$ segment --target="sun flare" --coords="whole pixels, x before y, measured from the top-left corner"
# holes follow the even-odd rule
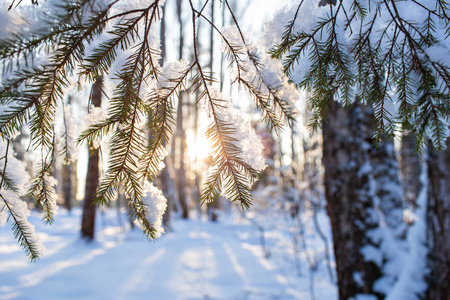
[[[188,156],[191,161],[202,161],[206,159],[210,154],[211,150],[210,145],[208,141],[204,135],[200,134],[198,134],[196,138],[194,134],[195,133],[189,133],[188,131],[187,138],[187,150]]]

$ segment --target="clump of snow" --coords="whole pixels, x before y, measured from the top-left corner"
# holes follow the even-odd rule
[[[167,96],[173,89],[178,84],[179,80],[178,79],[185,73],[189,66],[189,62],[185,60],[180,60],[178,61],[170,62],[164,66],[156,84],[155,88],[161,96]]]
[[[156,0],[152,1],[144,0],[123,0],[125,1],[120,1],[114,6],[115,10],[116,10],[120,12],[133,10],[146,8],[153,4],[153,3],[157,2],[158,8],[160,11],[166,1],[164,0]],[[156,14],[157,17],[161,17],[161,14]],[[105,2],[109,4],[110,0]]]
[[[348,300],[377,300],[377,297],[375,295],[359,294],[354,297]]]
[[[242,151],[237,155],[246,163],[254,169],[258,171],[264,170],[266,166],[263,151],[264,147],[262,142],[251,123],[251,119],[243,115],[239,110],[234,108],[232,102],[228,100],[225,100],[225,96],[213,87],[209,87],[209,91],[213,103],[214,109],[212,107],[207,97],[202,98],[201,107],[207,111],[210,117],[213,109],[218,119],[233,127],[234,131],[232,136],[235,140],[235,145]]]
[[[26,171],[23,163],[14,157],[12,149],[6,147],[8,146],[6,142],[0,139],[0,155],[4,156],[8,151],[7,160],[7,164],[5,169],[5,156],[0,161],[0,167],[1,173],[5,172],[7,176],[11,179],[18,191],[17,194],[10,190],[6,190],[2,187],[0,194],[2,195],[2,199],[0,199],[0,226],[4,226],[8,217],[8,213],[5,201],[7,201],[12,210],[16,213],[19,219],[26,221],[27,217],[30,213],[24,201],[20,200],[19,196],[23,196],[26,191],[26,186],[29,181],[29,175]],[[0,180],[4,180],[0,176]]]
[[[239,28],[235,25],[231,25],[222,29],[222,34],[223,36],[229,43],[232,47],[238,46],[244,51],[252,51],[254,50],[256,46],[252,43],[250,41],[245,35],[244,32],[241,37],[241,35],[239,31]],[[226,50],[227,45],[223,44],[222,45],[222,51]],[[243,44],[242,37],[245,39],[245,44]]]
[[[163,194],[161,190],[156,187],[148,181],[145,181],[143,190],[145,195],[143,198],[144,203],[147,207],[148,213],[146,217],[147,219],[152,225],[155,230],[155,237],[159,238],[164,231],[162,224],[162,218],[167,206],[167,201]],[[141,223],[137,220],[137,224],[141,227]]]
[[[264,147],[260,138],[257,134],[253,126],[252,126],[250,118],[242,115],[240,111],[234,108],[230,102],[228,107],[219,110],[218,115],[220,119],[228,124],[232,124],[235,129],[233,136],[236,140],[236,144],[242,151],[239,155],[241,159],[257,171],[261,171],[265,169],[266,165],[263,153]]]
[[[274,103],[275,98],[281,99],[282,102],[292,106],[299,100],[300,96],[299,92],[293,83],[292,84],[284,73],[284,69],[281,60],[272,59],[267,53],[267,48],[264,48],[264,40],[256,44],[244,36],[245,44],[243,40],[238,28],[234,26],[225,27],[223,34],[226,40],[230,43],[232,47],[239,45],[239,50],[245,52],[245,57],[240,57],[238,63],[240,68],[233,68],[233,76],[242,80],[247,83],[260,93],[263,98],[266,98],[269,109],[273,110],[282,123],[285,120],[279,103]],[[226,49],[229,46],[223,43],[222,47]],[[243,56],[241,53],[237,56]]]
[[[89,113],[84,115],[84,116],[81,122],[81,131],[87,130],[92,125],[100,123],[102,121],[106,120],[107,116],[107,110],[100,107],[96,107],[92,105],[89,108]],[[94,141],[93,145],[94,149],[96,149],[100,147],[100,142],[96,141]]]
[[[14,156],[13,151],[10,144],[8,152],[6,172],[15,185],[18,189],[18,195],[22,196],[26,193],[27,189],[26,185],[29,183],[30,175],[25,169],[24,163],[20,161]],[[0,157],[5,155],[7,151],[7,144],[4,140],[0,140]],[[1,158],[0,163],[0,169],[3,173],[4,167],[5,160]]]
[[[102,107],[96,107],[92,105],[89,108],[89,113],[85,115],[81,123],[82,129],[82,130],[86,130],[88,128],[92,125],[97,123],[103,120],[106,120],[107,116],[107,112],[106,110],[101,108]]]
[[[363,256],[365,261],[369,262],[373,262],[379,267],[381,267],[383,263],[383,258],[382,254],[378,248],[372,245],[365,245],[360,251]]]
[[[422,185],[422,188],[416,200],[417,206],[415,212],[409,212],[411,215],[410,220],[414,221],[407,234],[407,238],[409,249],[409,253],[404,259],[404,263],[401,269],[398,280],[393,286],[386,300],[390,300],[419,299],[419,296],[424,294],[427,288],[426,277],[429,271],[427,264],[427,258],[428,254],[427,241],[426,215],[428,186],[427,182],[427,169],[426,158],[422,157],[420,180]]]

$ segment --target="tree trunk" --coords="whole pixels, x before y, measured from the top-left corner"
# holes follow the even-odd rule
[[[169,187],[169,184],[171,179],[170,177],[168,163],[167,164],[168,157],[165,157],[165,163],[166,167],[161,170],[159,177],[158,176],[161,189],[163,193],[167,200],[167,207],[163,216],[163,224],[166,232],[171,230],[170,220],[171,218],[171,213],[173,209],[173,193]],[[162,11],[163,16],[161,20],[160,26],[161,54],[161,59],[160,63],[163,67],[166,54],[166,39],[165,34],[166,30],[165,13],[167,7],[163,6]]]
[[[409,209],[413,211],[416,207],[416,200],[422,186],[420,182],[419,176],[421,173],[421,166],[419,154],[414,151],[415,141],[415,136],[411,133],[407,134],[405,133],[402,137],[401,141],[400,156],[399,164],[400,168],[404,191],[404,197]]]
[[[208,216],[210,221],[215,222],[218,220],[218,215],[217,213],[220,208],[220,203],[218,198],[217,200],[210,204],[209,203],[207,208],[208,212]],[[209,67],[211,74],[213,74],[214,52],[214,28],[210,28],[209,61]],[[215,1],[211,0],[211,22],[214,23],[215,21]]]
[[[182,2],[181,0],[177,0],[176,3],[176,7],[177,17],[179,24],[179,58],[180,60],[183,59],[184,38],[183,29],[182,11]]]
[[[177,134],[179,141],[179,150],[178,157],[179,167],[177,173],[177,184],[178,200],[181,206],[182,210],[182,218],[186,220],[189,216],[186,194],[186,184],[185,163],[184,158],[185,160],[186,148],[186,138],[184,129],[183,124],[183,101],[180,95],[180,99],[178,103],[177,116]]]
[[[429,287],[427,294],[427,299],[446,300],[450,300],[450,139],[447,139],[447,149],[440,152],[438,152],[430,148],[428,162],[429,187],[427,221],[429,246],[430,250],[429,257],[429,263],[430,273],[428,277]]]
[[[336,102],[328,113],[327,120],[323,126],[323,155],[325,194],[327,201],[327,212],[330,219],[333,237],[339,293],[339,299],[349,299],[360,293],[373,294],[373,282],[381,276],[381,271],[375,263],[365,261],[361,250],[364,246],[374,244],[367,236],[367,232],[377,227],[377,221],[370,215],[374,208],[370,193],[370,174],[363,169],[370,160],[367,149],[371,147],[369,143],[371,138],[366,110],[364,106],[356,105],[351,108],[343,108]]]
[[[181,206],[182,210],[182,218],[186,220],[189,216],[186,195],[186,185],[185,162],[184,160],[186,152],[186,137],[184,128],[183,123],[183,97],[185,93],[180,93],[178,104],[177,113],[177,124],[176,137],[179,141],[179,145],[178,160],[179,167],[177,171],[177,186],[178,200]],[[183,59],[184,42],[183,33],[182,6],[182,0],[177,0],[176,5],[177,14],[177,18],[179,23],[179,60]],[[174,148],[171,150],[175,152],[176,148]],[[174,142],[173,145],[177,145]]]
[[[64,205],[69,213],[72,207],[72,194],[73,196],[72,189],[72,166],[73,162],[70,164],[64,164],[62,168],[63,191],[64,199]]]
[[[93,202],[99,182],[99,150],[91,145],[89,145],[89,154],[87,174],[86,179],[85,196],[84,200],[81,233],[82,237],[91,240],[94,238],[95,226],[96,204]],[[99,77],[93,86],[91,103],[96,107],[101,107],[102,86],[103,82],[102,77]]]
[[[323,127],[323,162],[325,170],[324,182],[328,213],[332,228],[340,299],[349,299],[359,294],[372,295],[382,300],[398,278],[399,274],[383,271],[391,260],[395,260],[406,253],[406,227],[403,221],[403,208],[401,182],[398,176],[398,166],[392,141],[384,140],[374,147],[372,139],[373,133],[371,126],[373,111],[372,107],[358,104],[350,108],[342,108],[337,102],[330,110],[326,122]]]
[[[76,165],[76,161],[64,161],[62,168],[62,176],[61,174],[63,184],[62,185],[64,203],[64,207],[70,212],[72,205],[72,200],[74,196],[74,186],[76,186],[73,181],[74,173],[74,165]],[[71,108],[72,96],[69,95],[68,100],[68,111],[71,115]],[[65,118],[69,118],[71,117],[65,114]]]

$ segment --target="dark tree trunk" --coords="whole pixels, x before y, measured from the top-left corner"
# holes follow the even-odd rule
[[[373,202],[370,195],[370,174],[364,170],[369,160],[368,150],[371,146],[371,140],[370,119],[371,109],[365,106],[357,105],[351,108],[343,108],[336,103],[330,109],[323,127],[323,163],[325,170],[324,180],[327,203],[327,212],[329,216],[332,230],[339,292],[339,299],[343,300],[351,298],[360,293],[365,294],[375,294],[373,290],[373,284],[381,275],[381,270],[375,263],[366,261],[360,250],[367,245],[374,245],[366,233],[378,226],[377,221],[371,214],[374,210]]]
[[[171,218],[171,213],[173,209],[174,204],[173,201],[174,196],[170,189],[169,184],[171,181],[168,170],[167,166],[161,172],[159,177],[161,188],[162,191],[167,200],[167,206],[165,212],[163,216],[163,224],[166,232],[171,230],[171,226],[170,222]]]
[[[64,207],[70,212],[72,205],[72,200],[74,196],[74,188],[76,185],[73,181],[74,177],[76,177],[76,173],[74,174],[76,163],[76,161],[72,161],[64,161],[62,168],[62,176],[61,174],[63,185],[62,183],[62,188],[64,203]],[[72,96],[69,95],[68,100],[68,110],[71,115]],[[70,116],[64,114],[64,118],[70,118]]]
[[[181,0],[177,0],[176,3],[176,7],[177,17],[179,24],[179,58],[180,60],[183,59],[184,41],[183,27],[182,12],[182,2]]]
[[[428,162],[429,187],[427,220],[429,247],[430,247],[429,262],[430,273],[428,277],[429,287],[427,294],[427,299],[446,300],[450,300],[450,139],[447,139],[447,149],[440,152],[438,152],[430,148]]]
[[[90,240],[94,239],[95,225],[96,205],[93,201],[96,193],[99,180],[99,150],[91,145],[89,147],[89,154],[87,174],[86,179],[85,196],[84,200],[81,233],[82,237]],[[103,81],[100,76],[93,85],[92,96],[91,100],[93,105],[100,108],[101,104],[102,88]]]
[[[384,268],[391,261],[403,256],[406,252],[406,227],[403,221],[403,208],[401,184],[398,174],[398,165],[392,141],[384,140],[374,147],[372,139],[373,135],[371,123],[373,116],[373,110],[371,106],[357,104],[349,108],[343,108],[337,103],[330,110],[323,128],[323,162],[325,170],[324,180],[328,214],[331,222],[338,280],[339,296],[342,300],[352,298],[359,294],[372,295],[382,300],[389,291],[386,286],[392,286],[401,274],[393,272],[382,273]],[[384,283],[376,285],[377,280]]]
[[[64,164],[62,170],[63,187],[64,205],[67,210],[70,211],[72,207],[72,194],[73,196],[72,189],[72,163],[70,164]]]

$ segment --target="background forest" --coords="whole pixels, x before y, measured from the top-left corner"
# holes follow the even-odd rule
[[[450,155],[449,151],[450,31],[450,10],[446,1],[363,0],[265,1],[202,0],[132,1],[123,0],[35,1],[0,0],[0,58],[2,65],[0,95],[0,299],[344,299],[365,300],[450,299]]]

